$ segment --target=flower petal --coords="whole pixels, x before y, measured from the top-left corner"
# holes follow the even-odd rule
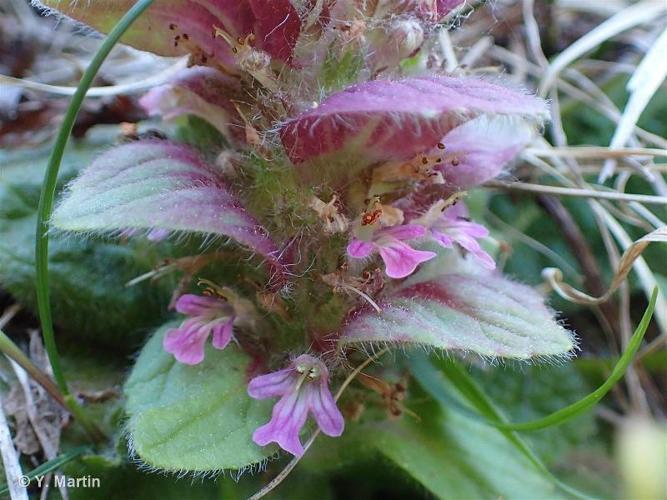
[[[298,457],[302,456],[304,452],[304,448],[300,441],[299,436],[300,431],[306,421],[308,413],[308,404],[301,392],[296,391],[283,396],[273,408],[271,420],[266,424],[258,428],[253,434],[253,441],[260,446],[264,446],[272,442],[277,443],[280,447]]]
[[[425,236],[426,230],[423,226],[416,224],[403,224],[382,229],[378,235],[378,240],[380,240],[384,237],[394,238],[400,240],[409,240],[419,238]]]
[[[189,316],[200,316],[211,312],[211,310],[220,308],[227,303],[216,297],[191,294],[184,294],[179,297],[175,304],[175,308],[179,313],[188,315]]]
[[[445,248],[451,248],[454,242],[452,238],[446,234],[437,230],[433,229],[431,231],[431,236],[437,243]]]
[[[174,355],[177,361],[190,365],[195,365],[201,363],[204,358],[205,344],[210,332],[206,325],[195,319],[188,319],[178,328],[170,329],[165,335],[163,342],[164,350]]]
[[[248,394],[255,399],[265,399],[284,395],[292,390],[295,383],[294,371],[292,367],[256,377],[251,380],[248,385]]]
[[[348,244],[347,249],[347,254],[351,257],[358,259],[362,259],[367,257],[371,255],[375,248],[372,243],[363,241],[358,239],[352,239],[352,241]]]
[[[406,277],[413,273],[419,264],[430,260],[437,255],[433,252],[416,250],[399,240],[395,239],[379,247],[379,252],[386,266],[385,270],[387,275],[392,278],[398,279]]]
[[[489,230],[485,226],[473,222],[463,221],[457,221],[452,223],[450,227],[452,227],[455,232],[460,232],[465,234],[476,239],[480,239],[485,238],[489,236]]]
[[[495,269],[496,265],[492,257],[482,249],[478,242],[472,237],[466,234],[460,232],[453,236],[454,240],[465,249],[478,259],[483,266],[488,269],[491,270]]]
[[[309,404],[311,414],[324,434],[333,437],[337,437],[341,435],[344,429],[344,418],[337,406],[335,401],[329,389],[327,380],[323,378],[318,385],[312,383],[307,388],[308,392]]]
[[[222,321],[217,324],[213,327],[212,332],[213,332],[212,343],[213,347],[220,350],[224,349],[229,343],[231,341],[233,333],[233,326],[235,317],[233,316],[227,320],[223,322]]]

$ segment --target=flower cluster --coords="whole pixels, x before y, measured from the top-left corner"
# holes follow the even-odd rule
[[[69,230],[123,230],[128,235],[147,230],[163,239],[173,232],[188,231],[230,237],[269,262],[268,270],[257,279],[260,266],[247,265],[222,292],[208,295],[184,294],[176,301],[176,311],[187,316],[180,326],[167,331],[163,346],[178,362],[193,365],[203,362],[209,336],[215,349],[228,349],[232,338],[262,366],[279,370],[250,379],[247,392],[254,399],[279,397],[269,422],[256,430],[252,438],[260,447],[272,442],[298,457],[304,452],[299,435],[310,413],[325,435],[340,436],[345,423],[328,386],[334,378],[321,359],[349,322],[365,313],[365,304],[400,296],[402,281],[445,252],[486,273],[496,268],[493,258],[482,246],[490,231],[471,220],[461,199],[468,190],[500,174],[549,115],[543,101],[494,79],[445,74],[429,42],[445,17],[462,2],[456,0],[310,1],[212,0],[208,2],[176,0],[163,7],[155,4],[128,34],[127,43],[165,55],[189,55],[190,66],[171,81],[148,92],[140,101],[150,115],[170,119],[186,114],[198,115],[225,136],[225,147],[203,154],[218,161],[208,166],[192,148],[163,140],[125,144],[97,162],[70,186],[69,194],[54,213],[54,225]],[[57,7],[95,27],[107,26],[106,17],[120,14],[111,7],[105,12],[81,2]],[[304,352],[284,367],[285,351]],[[441,307],[456,307],[464,302],[442,300]],[[330,296],[342,290],[345,298],[334,302]],[[449,331],[436,324],[427,331]],[[85,210],[94,199],[95,210]]]

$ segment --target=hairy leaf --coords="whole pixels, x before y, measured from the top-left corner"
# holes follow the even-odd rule
[[[356,314],[346,326],[340,340],[343,344],[362,343],[398,343],[415,344],[447,350],[451,349],[474,353],[485,356],[523,359],[566,355],[576,346],[572,334],[554,320],[552,314],[545,306],[541,297],[531,288],[494,275],[448,274],[431,281],[406,285],[380,302],[381,314],[371,310],[364,310]]]
[[[150,7],[127,32],[122,41],[140,49],[166,56],[177,56],[191,53],[197,61],[205,63],[211,58],[231,67],[236,65],[231,48],[223,38],[214,36],[214,28],[224,29],[233,39],[243,38],[252,33],[256,38],[256,45],[273,57],[286,61],[290,58],[300,30],[300,22],[297,12],[288,0],[271,0],[270,5],[254,0],[163,0]],[[35,0],[36,4],[57,10],[102,32],[108,33],[127,10],[134,4],[134,0],[94,0],[83,2],[74,2],[67,0]]]
[[[69,187],[68,193],[54,212],[51,222],[58,229],[81,232],[99,231],[106,232],[141,229],[146,230],[190,231],[228,236],[246,245],[263,256],[275,251],[275,247],[264,231],[226,188],[218,172],[201,160],[193,150],[185,146],[163,141],[145,141],[126,144],[110,150],[95,160]]]
[[[271,402],[253,400],[247,394],[246,372],[249,358],[232,345],[223,350],[217,350],[207,346],[206,358],[200,365],[190,366],[176,362],[173,356],[165,352],[162,345],[164,333],[171,325],[165,325],[149,341],[142,351],[126,384],[127,410],[130,417],[128,427],[132,446],[139,458],[150,466],[170,471],[215,471],[225,469],[238,469],[258,463],[274,452],[274,447],[259,447],[252,440],[252,432],[269,418]]]
[[[284,147],[293,162],[300,163],[310,159],[344,150],[354,152],[354,161],[347,168],[358,168],[380,161],[407,159],[417,154],[431,149],[454,127],[477,115],[490,113],[521,116],[541,121],[549,115],[544,101],[516,90],[478,78],[440,77],[413,78],[397,81],[377,80],[355,85],[330,96],[317,106],[286,122],[281,129],[281,136]]]

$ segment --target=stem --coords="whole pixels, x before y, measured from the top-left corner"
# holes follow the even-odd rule
[[[105,59],[124,33],[139,16],[152,4],[153,0],[139,0],[123,17],[115,26],[104,41],[84,73],[72,98],[57,136],[46,170],[38,208],[35,249],[36,289],[38,310],[45,346],[53,371],[55,381],[68,403],[68,407],[77,418],[84,418],[81,422],[88,430],[92,426],[74,398],[66,398],[70,394],[62,369],[56,345],[50,304],[48,258],[48,221],[52,212],[59,169],[69,137],[86,94]]]
[[[33,363],[12,341],[5,333],[0,330],[0,351],[12,359],[18,364],[38,383],[45,389],[47,393],[63,407],[67,408],[63,395],[59,389],[50,378]]]

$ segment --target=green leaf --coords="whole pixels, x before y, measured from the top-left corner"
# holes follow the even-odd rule
[[[127,401],[126,409],[130,417],[128,427],[132,445],[139,458],[148,465],[169,471],[216,471],[224,469],[239,469],[261,462],[275,451],[274,447],[260,447],[252,442],[252,432],[269,419],[272,402],[252,400],[246,393],[249,358],[232,345],[221,351],[208,346],[205,359],[200,365],[188,366],[179,363],[161,347],[165,331],[174,324],[162,327],[149,341],[142,351],[125,386]]]
[[[389,421],[364,430],[367,440],[373,442],[379,451],[425,487],[438,498],[503,498],[508,499],[543,498],[561,498],[553,483],[510,443],[501,432],[444,407],[439,408],[431,402],[418,404],[408,402],[408,407],[422,417],[420,422],[407,415],[394,422]]]
[[[345,328],[340,342],[344,344],[363,343],[398,343],[417,344],[447,350],[451,349],[472,352],[485,356],[524,359],[568,355],[575,346],[573,336],[554,319],[550,310],[545,307],[543,300],[534,289],[495,275],[449,274],[430,281],[408,280],[397,292],[380,301],[381,314],[368,309],[354,316]]]
[[[161,258],[155,245],[137,241],[130,244],[121,244],[102,241],[95,242],[52,236],[49,254],[50,260],[52,306],[56,324],[70,333],[88,338],[92,341],[115,345],[121,348],[131,348],[145,329],[158,323],[164,306],[169,300],[169,280],[158,284],[145,282],[130,288],[124,286],[129,280],[150,270]],[[0,279],[0,287],[8,291],[21,303],[29,309],[35,309],[34,243],[37,208],[42,177],[50,149],[51,146],[12,152],[0,152]],[[96,155],[113,141],[118,131],[117,127],[99,127],[92,131],[86,141],[74,143],[68,148],[62,171],[62,182],[70,179]],[[120,337],[131,341],[117,342]]]

